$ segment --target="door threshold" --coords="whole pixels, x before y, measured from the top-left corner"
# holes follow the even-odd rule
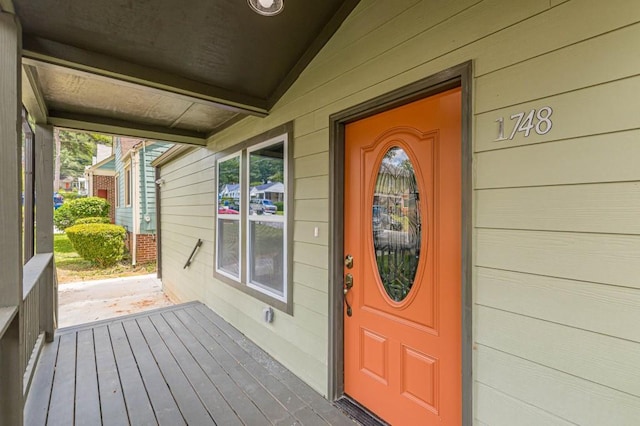
[[[344,395],[334,402],[335,405],[356,421],[363,426],[389,426],[389,424],[384,421],[367,409],[346,395]]]

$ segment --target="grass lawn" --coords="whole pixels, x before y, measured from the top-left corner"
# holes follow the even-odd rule
[[[85,260],[76,253],[66,234],[54,234],[54,254],[58,278],[58,282],[62,284],[65,283],[89,280],[95,280],[127,276],[147,274],[155,272],[156,268],[155,262],[133,267],[130,260],[126,254],[124,259],[119,263],[112,267],[106,268],[100,268]]]

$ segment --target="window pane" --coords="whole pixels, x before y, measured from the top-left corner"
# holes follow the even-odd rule
[[[249,278],[252,283],[273,291],[279,295],[284,295],[284,223],[280,222],[249,221],[250,227],[249,231],[251,252],[249,259],[250,276]]]
[[[399,147],[392,147],[386,154],[378,171],[373,206],[372,224],[375,255],[380,278],[386,292],[392,300],[399,302],[405,299],[411,290],[416,274],[420,257],[421,235],[421,220],[418,187],[413,165],[404,150]]]
[[[239,214],[240,210],[240,197],[241,193],[240,182],[240,157],[234,157],[218,163],[218,214]]]
[[[240,246],[239,242],[240,220],[218,219],[218,246],[217,255],[218,269],[239,278],[239,260]]]
[[[260,215],[265,214],[270,215],[275,214],[280,215],[284,215],[285,173],[285,151],[284,142],[280,142],[251,152],[249,156],[250,207],[249,214],[256,215]]]

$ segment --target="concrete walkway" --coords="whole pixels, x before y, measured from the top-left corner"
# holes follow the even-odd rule
[[[62,328],[115,317],[173,305],[162,291],[161,281],[154,274],[111,279],[80,282],[59,285],[59,313],[58,328]]]

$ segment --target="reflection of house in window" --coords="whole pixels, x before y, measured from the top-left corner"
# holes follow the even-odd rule
[[[250,193],[251,198],[267,199],[276,202],[284,202],[284,184],[280,182],[274,182],[256,186],[251,188]]]
[[[235,200],[239,200],[240,196],[240,184],[225,184],[220,191],[219,196],[222,199],[226,198],[230,198]]]

